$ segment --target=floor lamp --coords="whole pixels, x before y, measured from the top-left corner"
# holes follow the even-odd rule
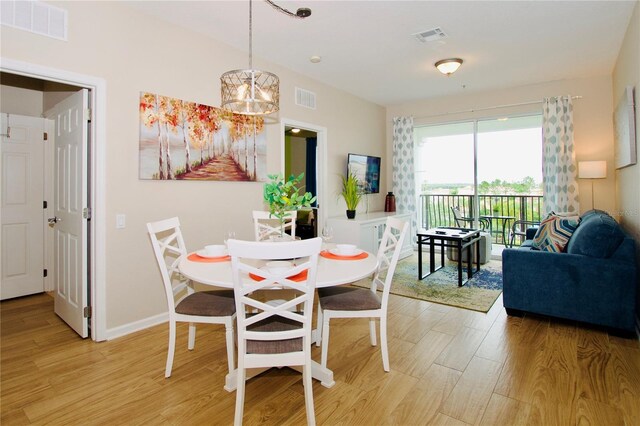
[[[606,178],[607,169],[606,166],[606,161],[582,161],[578,163],[579,173],[577,178],[584,179],[591,179],[591,208],[593,209],[595,204],[594,202],[594,198],[593,179],[601,179]]]

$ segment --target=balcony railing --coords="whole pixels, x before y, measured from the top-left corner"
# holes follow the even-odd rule
[[[480,217],[494,217],[491,221],[492,227],[485,232],[491,232],[493,243],[504,244],[508,241],[510,228],[514,220],[541,221],[542,195],[507,195],[483,194],[478,196]],[[474,207],[474,195],[428,194],[420,195],[421,226],[427,229],[439,226],[457,226],[453,214],[452,207],[457,207],[464,217],[473,217]],[[521,244],[521,237],[517,238],[515,244]],[[495,218],[500,215],[503,219]],[[503,217],[512,217],[509,220]]]

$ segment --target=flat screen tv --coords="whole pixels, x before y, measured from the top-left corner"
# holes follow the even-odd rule
[[[358,180],[363,193],[379,193],[380,189],[380,172],[381,158],[373,156],[348,153],[348,172],[354,174]]]

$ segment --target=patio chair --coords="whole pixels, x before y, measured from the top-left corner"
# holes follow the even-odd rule
[[[246,369],[270,367],[301,366],[306,406],[307,422],[310,426],[315,424],[312,382],[311,335],[313,304],[316,280],[318,258],[322,242],[321,238],[286,242],[257,242],[228,240],[228,249],[232,259],[232,275],[236,303],[238,338],[238,363],[236,396],[235,425],[242,425],[245,391]],[[271,290],[286,288],[290,298],[275,304],[269,303],[256,296],[258,289],[264,295],[268,295]],[[276,270],[258,266],[266,260],[290,260],[296,258],[295,262],[287,262]],[[289,310],[299,305],[303,306],[301,311]]]
[[[532,227],[537,227],[540,225],[540,221],[522,220],[516,220],[512,225],[509,232],[509,239],[507,247],[512,248],[514,244],[516,237],[526,237],[526,232],[527,228]]]
[[[471,217],[464,217],[461,212],[458,206],[451,206],[451,208],[456,226],[462,228],[472,228],[474,225],[474,219]],[[491,221],[485,218],[480,218],[479,223],[482,231],[487,229],[491,229]]]
[[[378,263],[378,268],[374,274],[370,289],[346,286],[327,287],[318,289],[319,303],[318,302],[317,335],[316,346],[322,345],[321,358],[321,365],[326,368],[328,355],[329,333],[329,323],[331,318],[370,318],[370,340],[372,346],[376,346],[375,318],[380,318],[380,336],[383,365],[384,371],[390,371],[387,341],[387,312],[389,295],[393,277],[405,237],[409,228],[409,223],[388,216],[386,226],[377,255]],[[378,296],[378,290],[383,292]]]
[[[196,323],[223,324],[226,329],[226,342],[229,374],[234,371],[234,336],[233,323],[236,318],[233,291],[227,290],[195,292],[191,280],[186,279],[178,270],[178,263],[187,253],[178,218],[174,217],[162,221],[147,223],[147,227],[151,240],[156,260],[161,273],[168,305],[169,321],[169,339],[168,352],[165,373],[166,378],[170,378],[174,359],[176,335],[176,322],[189,322],[188,350],[193,350],[195,342]]]

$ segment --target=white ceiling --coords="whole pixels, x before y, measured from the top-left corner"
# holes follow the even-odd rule
[[[279,5],[293,11],[300,7],[311,7],[313,14],[305,20],[290,18],[276,11],[264,1],[253,0],[253,58],[262,58],[381,105],[388,105],[467,92],[505,88],[555,80],[611,74],[634,7],[635,1],[304,1],[278,1]],[[148,1],[127,3],[143,12],[191,29],[248,52],[248,0],[231,1]],[[445,77],[432,66],[439,59],[459,56],[465,63],[453,76]],[[449,37],[442,42],[420,43],[412,35],[439,26]],[[322,62],[314,64],[308,60],[313,55],[322,56]],[[248,66],[248,61],[237,68]]]

